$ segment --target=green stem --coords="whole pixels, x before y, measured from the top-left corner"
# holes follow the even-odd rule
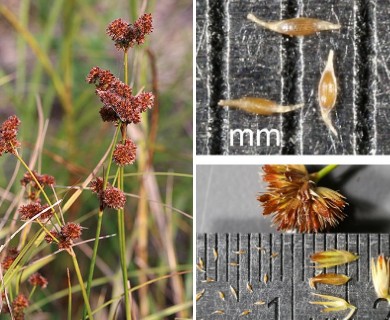
[[[327,175],[337,167],[339,166],[337,165],[332,164],[326,166],[319,171],[315,173],[312,173],[310,176],[312,180],[317,183],[323,178]]]
[[[82,278],[81,273],[77,259],[73,249],[69,249],[72,250],[69,252],[72,258],[73,263],[77,276],[80,286],[82,293],[83,298],[89,319],[93,319],[91,307],[90,306],[88,297],[84,283]]]

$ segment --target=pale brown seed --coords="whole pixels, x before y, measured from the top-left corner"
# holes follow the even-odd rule
[[[203,290],[197,293],[196,296],[196,301],[199,301],[203,296],[205,292],[205,289],[203,289]]]
[[[334,54],[333,50],[330,50],[325,68],[323,72],[319,83],[318,90],[318,97],[321,113],[323,120],[327,126],[336,137],[338,134],[332,123],[330,113],[335,106],[337,98],[337,92],[338,90],[337,85],[337,81],[334,70],[333,61]]]
[[[239,263],[232,261],[234,262],[230,262],[229,264],[234,267],[238,267],[239,265]]]
[[[302,17],[289,19],[278,21],[273,21],[267,22],[259,19],[251,13],[246,17],[250,20],[263,27],[276,32],[287,35],[292,36],[305,36],[314,34],[321,31],[333,30],[337,30],[341,28],[340,24],[335,24],[325,21],[317,19],[312,18],[308,18]]]
[[[201,280],[202,283],[206,283],[215,282],[215,280],[213,278],[207,277],[206,280]]]
[[[274,252],[271,254],[271,259],[276,258],[279,254],[280,253]]]
[[[267,302],[260,300],[258,301],[257,301],[253,304],[256,305],[263,305]]]
[[[238,300],[237,291],[237,290],[230,285],[230,290],[235,299]]]
[[[217,310],[215,311],[211,314],[222,315],[226,313],[222,310]]]
[[[263,277],[263,280],[264,284],[268,284],[267,283],[269,279],[268,280],[268,275],[266,272]]]
[[[234,254],[241,255],[246,254],[246,250],[241,250],[237,251],[233,251]]]
[[[251,113],[262,115],[271,115],[277,113],[284,113],[292,111],[303,107],[304,104],[291,105],[287,106],[282,106],[273,101],[267,99],[250,97],[242,97],[244,98],[229,100],[220,100],[218,105],[223,106],[227,106],[237,108],[245,111]]]
[[[253,293],[253,289],[252,285],[248,282],[247,281],[246,288],[249,293]]]
[[[198,260],[198,264],[197,262],[196,266],[199,271],[204,273],[205,272],[206,272],[204,268],[204,263],[202,259],[200,257]]]
[[[216,248],[213,248],[213,250],[214,262],[216,262],[218,258],[218,252]]]
[[[326,284],[333,285],[342,285],[346,283],[351,279],[347,276],[343,274],[330,273],[324,274],[321,273],[309,279],[309,284],[312,289],[316,289],[316,283]]]
[[[225,301],[225,296],[223,292],[222,291],[218,291],[219,298],[224,301]]]
[[[245,310],[240,314],[240,318],[242,316],[246,316],[250,314],[252,311],[248,309],[249,310]]]

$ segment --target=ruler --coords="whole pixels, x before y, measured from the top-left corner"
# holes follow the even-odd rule
[[[390,308],[386,301],[378,300],[371,279],[370,260],[382,253],[386,256],[390,256],[389,248],[390,234],[197,234],[197,264],[201,258],[204,271],[197,269],[196,292],[201,295],[196,304],[196,319],[226,319],[307,320],[342,319],[348,314],[349,310],[329,313],[321,313],[323,306],[310,304],[309,301],[321,301],[324,300],[311,294],[315,293],[340,297],[358,308],[352,319],[382,320],[390,318]],[[309,257],[313,252],[340,248],[360,255],[358,260],[349,264],[326,269],[327,273],[334,272],[349,275],[351,279],[346,285],[338,286],[318,284],[316,290],[309,287],[308,279],[319,273],[319,269],[314,269]],[[231,291],[236,291],[236,297]]]

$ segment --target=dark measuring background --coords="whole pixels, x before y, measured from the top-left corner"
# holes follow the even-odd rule
[[[390,47],[390,3],[386,0],[279,1],[221,0],[202,0],[196,2],[196,120],[196,154],[390,154],[390,129],[389,125],[390,111],[390,62],[388,58]],[[339,31],[327,31],[306,37],[292,37],[284,36],[258,26],[245,18],[250,11],[263,20],[280,20],[300,16],[317,18],[342,25]],[[332,120],[338,132],[338,138],[332,135],[322,120],[317,100],[317,86],[331,48],[336,52],[334,62],[339,92],[337,103],[332,112]],[[220,99],[236,99],[244,96],[254,96],[267,98],[286,105],[304,102],[304,109],[280,115],[260,116],[249,114],[239,110],[222,108],[216,105]],[[280,130],[282,142],[280,146],[249,146],[248,138],[242,148],[237,143],[230,147],[229,134],[231,129],[249,129],[255,132],[264,128]]]
[[[196,182],[197,202],[197,233],[270,233],[277,232],[276,227],[272,227],[271,216],[262,216],[262,208],[256,198],[259,193],[266,191],[266,183],[262,181],[261,172],[261,166],[217,165],[198,165]],[[340,232],[353,233],[390,233],[390,166],[384,165],[342,165],[337,168],[319,182],[319,185],[333,189],[343,194],[349,204],[345,209],[347,216],[336,228],[328,230],[332,233]],[[324,166],[307,166],[309,172],[316,172]]]

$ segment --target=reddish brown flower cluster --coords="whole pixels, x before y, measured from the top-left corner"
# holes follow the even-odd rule
[[[125,143],[120,143],[116,145],[113,155],[113,159],[115,163],[119,166],[123,166],[131,164],[133,164],[135,160],[137,147],[135,143],[131,140],[127,139],[123,142]]]
[[[141,119],[141,113],[146,111],[148,109],[152,108],[154,100],[153,94],[149,92],[142,92],[135,96],[132,95],[132,89],[117,78],[108,70],[104,70],[94,66],[85,80],[89,83],[94,83],[96,87],[96,92],[104,106],[99,110],[103,121],[110,122],[116,122],[120,121],[127,124],[132,123],[139,123]]]
[[[117,19],[113,21],[108,25],[107,29],[107,33],[115,43],[117,49],[126,51],[130,48],[137,44],[142,44],[145,40],[145,36],[153,31],[152,18],[152,14],[145,14],[140,17],[132,24],[128,23],[121,19]]]
[[[25,205],[23,205],[19,208],[19,212],[21,215],[21,220],[28,220],[32,218],[39,213],[49,207],[50,206],[46,204],[44,205],[41,204],[40,199],[35,200],[35,201]],[[37,220],[44,221],[51,218],[53,214],[53,210],[47,210],[39,216]]]
[[[297,230],[300,232],[318,232],[324,230],[330,226],[335,227],[345,216],[343,209],[346,204],[345,199],[341,194],[333,190],[322,187],[318,187],[311,179],[304,165],[265,165],[263,168],[264,173],[263,178],[269,185],[266,192],[257,198],[262,204],[264,208],[263,214],[266,215],[274,214],[273,223],[278,226],[278,230]]]
[[[3,269],[8,270],[14,261],[17,257],[19,253],[19,251],[15,248],[10,248],[7,253],[7,255],[6,255],[1,263]]]
[[[105,191],[103,188],[103,179],[99,177],[90,182],[90,186],[92,192],[96,193],[100,201],[100,206],[102,210],[106,207],[117,209],[123,209],[126,202],[126,198],[123,192],[119,189],[112,186],[108,183]]]
[[[48,284],[48,282],[46,278],[41,275],[41,274],[37,272],[31,275],[28,280],[31,285],[34,286],[38,286],[42,288],[46,288]]]
[[[58,244],[59,249],[68,249],[72,246],[73,242],[73,240],[80,238],[82,232],[81,231],[82,227],[78,224],[70,222],[63,226],[61,228],[60,232],[54,231],[55,230],[50,231],[51,236],[47,234],[45,237],[45,241],[48,243],[52,243],[54,241],[53,237],[57,239],[59,241]]]
[[[14,300],[12,303],[12,311],[13,319],[17,320],[21,320],[25,319],[24,314],[24,309],[26,309],[29,305],[29,301],[26,297],[26,296],[20,293]]]
[[[49,185],[54,185],[55,181],[54,177],[46,174],[39,175],[36,171],[32,171],[33,175],[33,177],[30,173],[31,172],[26,172],[20,182],[21,182],[22,186],[26,186],[29,184],[34,188],[38,190],[40,189],[33,178],[34,175],[35,178],[39,183],[42,187]]]
[[[10,153],[15,154],[15,149],[20,147],[21,143],[17,140],[18,126],[19,126],[21,122],[20,122],[19,118],[14,115],[9,117],[6,121],[4,121],[0,127],[0,155],[1,157],[3,153]]]

